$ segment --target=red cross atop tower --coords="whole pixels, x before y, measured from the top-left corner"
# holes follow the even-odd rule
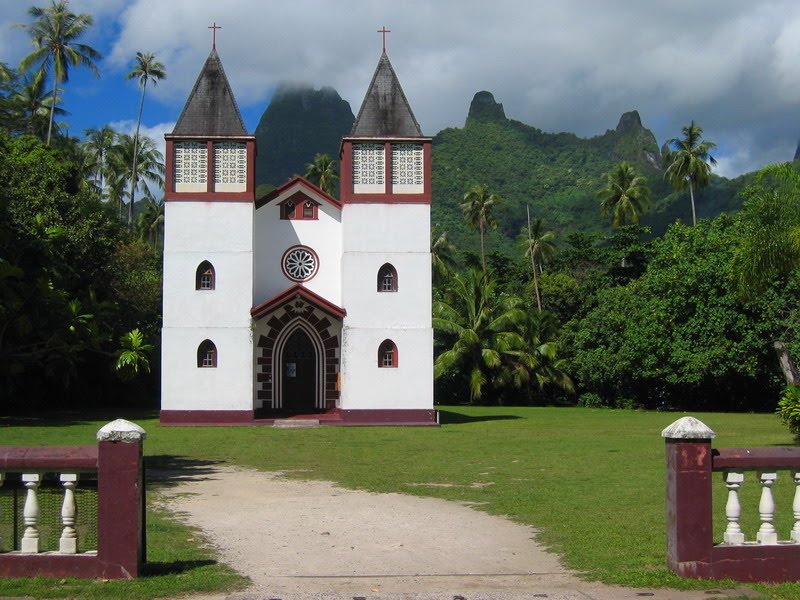
[[[387,29],[386,29],[384,25],[381,30],[377,30],[378,33],[382,33],[383,49],[383,53],[386,53],[386,33],[388,33],[392,31]]]
[[[216,48],[216,43],[215,45],[216,37],[216,30],[223,28],[220,26],[216,26],[216,24],[214,21],[213,25],[207,28],[212,29],[212,49],[215,50]]]

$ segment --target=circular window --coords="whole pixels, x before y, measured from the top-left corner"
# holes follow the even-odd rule
[[[284,254],[282,260],[282,268],[285,275],[291,280],[300,282],[310,279],[316,274],[319,266],[319,260],[315,252],[310,248],[303,246],[295,246],[288,249]]]

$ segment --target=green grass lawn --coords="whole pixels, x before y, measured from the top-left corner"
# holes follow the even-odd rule
[[[288,477],[329,480],[345,486],[379,492],[399,492],[475,503],[480,509],[540,528],[540,540],[563,556],[565,564],[592,579],[637,586],[703,587],[710,584],[677,578],[665,568],[664,444],[659,432],[682,414],[567,408],[451,407],[442,409],[442,428],[329,428],[289,430],[258,427],[222,428],[161,428],[154,419],[116,413],[86,421],[76,417],[23,422],[0,419],[2,444],[92,444],[97,428],[118,415],[134,420],[148,431],[145,449],[148,467],[202,469],[206,461],[220,461],[267,470],[286,470]],[[194,535],[155,511],[148,522],[148,557],[156,566],[138,582],[104,584],[104,592],[113,587],[130,591],[124,597],[151,597],[195,589],[206,590],[242,585],[241,579],[221,565],[212,564],[208,551],[185,540]],[[694,414],[717,432],[716,447],[791,445],[794,439],[773,415]],[[782,481],[776,490],[781,537],[787,537],[791,524],[791,496],[793,490],[788,473],[781,473]],[[743,522],[748,539],[754,538],[759,487],[752,477],[742,490]],[[0,594],[36,594],[40,582],[0,582]],[[724,529],[724,489],[720,476],[715,491],[718,539]],[[800,598],[800,585],[760,587],[776,598]],[[71,590],[62,596],[91,595],[98,585],[69,582]],[[165,582],[178,582],[164,594],[160,591]]]

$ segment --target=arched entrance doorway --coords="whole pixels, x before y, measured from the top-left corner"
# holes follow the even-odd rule
[[[288,338],[283,348],[281,359],[282,389],[282,405],[284,409],[291,411],[306,411],[311,412],[316,410],[317,368],[317,359],[315,346],[306,332],[301,328],[297,328]]]

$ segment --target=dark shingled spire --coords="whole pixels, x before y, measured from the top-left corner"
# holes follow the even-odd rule
[[[418,123],[415,118],[387,55],[383,52],[353,127],[351,136],[362,137],[423,137]]]
[[[173,131],[173,135],[193,135],[210,136],[247,135],[242,118],[216,50],[212,49],[196,82]]]

